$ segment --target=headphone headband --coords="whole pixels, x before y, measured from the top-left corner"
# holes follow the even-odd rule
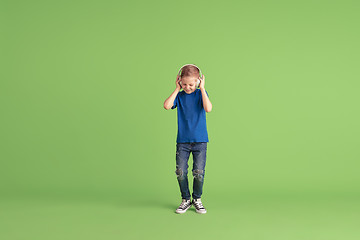
[[[181,72],[182,72],[182,68],[188,65],[190,65],[196,67],[199,71],[199,77],[202,77],[202,73],[200,69],[200,68],[193,64],[186,64],[182,66],[179,71],[178,75],[180,76]]]

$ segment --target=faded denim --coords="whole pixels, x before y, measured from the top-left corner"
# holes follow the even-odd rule
[[[175,171],[179,185],[182,199],[190,199],[190,194],[189,190],[187,172],[188,174],[188,161],[191,152],[193,156],[193,167],[192,171],[193,177],[193,191],[192,195],[193,199],[201,198],[203,187],[205,171],[206,159],[207,146],[207,142],[197,142],[193,143],[177,143],[176,148],[176,171]]]

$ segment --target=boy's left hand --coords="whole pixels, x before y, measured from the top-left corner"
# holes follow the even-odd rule
[[[199,77],[200,82],[199,87],[200,89],[204,89],[205,87],[205,77],[203,74],[201,79],[201,77]]]

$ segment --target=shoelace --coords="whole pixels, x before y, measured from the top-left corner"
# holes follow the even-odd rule
[[[187,201],[183,201],[180,205],[180,207],[178,208],[184,209],[188,206],[189,202]]]
[[[198,202],[194,201],[196,208],[200,209],[204,208],[202,204],[202,202]]]

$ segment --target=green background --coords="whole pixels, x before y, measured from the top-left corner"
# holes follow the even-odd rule
[[[359,239],[358,223],[360,219],[359,129],[360,2],[347,0],[327,1],[53,1],[5,1],[0,3],[1,32],[0,141],[0,238],[8,240],[28,239],[220,239],[246,239],[306,240]],[[206,78],[205,86],[214,107],[207,115],[209,139],[203,202],[208,211],[206,215],[196,214],[193,207],[183,215],[173,213],[181,200],[175,173],[175,159],[177,124],[176,111],[163,109],[163,101],[174,91],[176,75],[180,67],[188,63],[198,64]]]

